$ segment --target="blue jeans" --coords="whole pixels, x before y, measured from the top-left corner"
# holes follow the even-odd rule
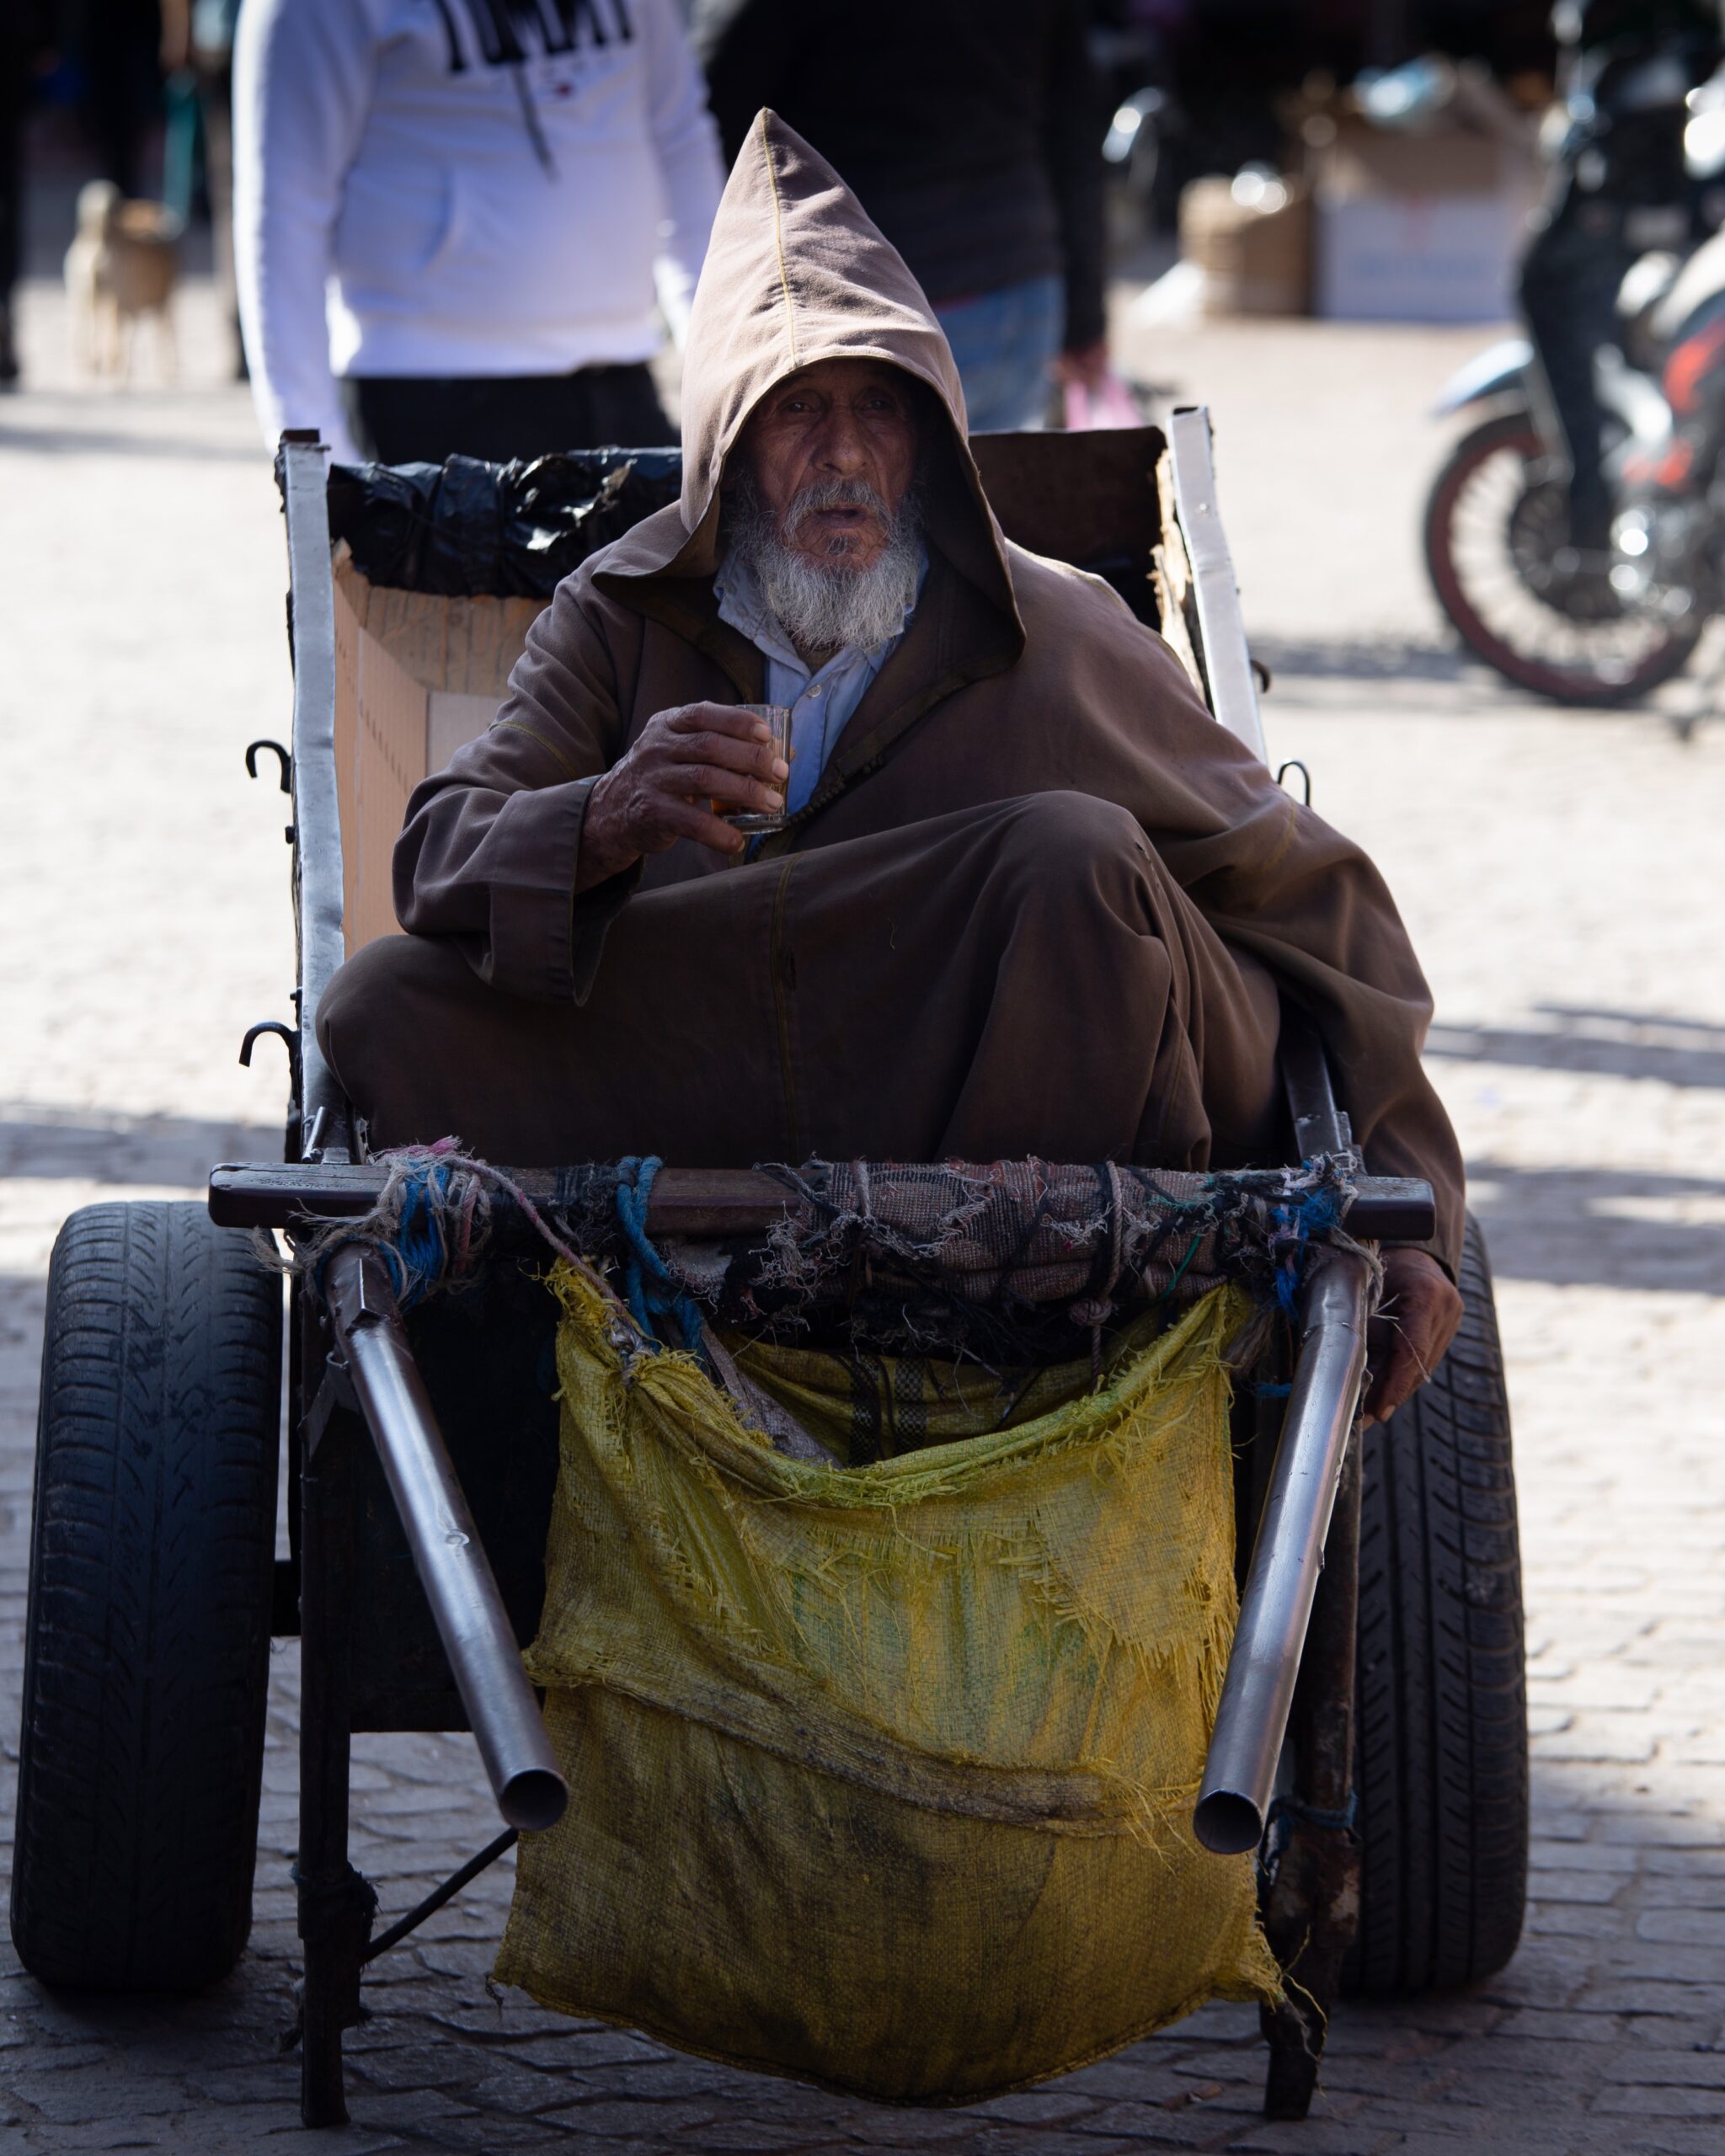
[[[969,430],[973,432],[1039,429],[1044,426],[1051,387],[1051,369],[1060,349],[1064,323],[1064,294],[1061,279],[1049,275],[937,307],[936,314],[950,344],[963,383]]]

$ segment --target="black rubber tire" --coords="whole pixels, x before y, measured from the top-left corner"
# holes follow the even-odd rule
[[[1509,1418],[1489,1266],[1478,1223],[1468,1219],[1460,1280],[1466,1310],[1459,1334],[1431,1380],[1386,1424],[1369,1430],[1365,1441],[1357,1695],[1359,1826],[1363,1844],[1361,1921],[1347,1977],[1357,1994],[1406,1993],[1462,1985],[1498,1971],[1515,1951],[1522,1929],[1528,1864],[1529,1774],[1521,1577]]]
[[[259,1264],[243,1235],[216,1228],[195,1203],[99,1203],[72,1214],[58,1235],[49,1273],[38,1437],[11,1928],[19,1959],[45,1983],[103,1991],[197,1991],[222,1978],[235,1965],[249,1933],[268,1682],[284,1302],[280,1277]]]
[[[1548,664],[1514,648],[1494,633],[1477,610],[1453,559],[1451,523],[1457,502],[1473,469],[1507,450],[1531,461],[1546,454],[1532,416],[1517,406],[1497,413],[1459,440],[1433,483],[1423,519],[1423,555],[1433,590],[1448,620],[1471,651],[1514,686],[1565,705],[1610,709],[1633,704],[1682,670],[1696,648],[1705,622],[1670,629],[1664,641],[1653,646],[1632,675],[1611,681],[1578,668]]]

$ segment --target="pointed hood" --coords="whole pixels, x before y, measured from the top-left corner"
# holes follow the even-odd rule
[[[624,598],[630,579],[709,575],[716,565],[719,496],[727,462],[754,406],[782,379],[821,360],[855,357],[890,362],[932,392],[950,423],[951,445],[931,444],[929,534],[966,577],[1017,621],[1003,545],[969,450],[961,381],[943,329],[916,279],[831,167],[772,112],[762,109],[750,128],[723,195],[690,316],[681,393],[683,474],[680,510],[655,515],[608,551],[601,578]]]

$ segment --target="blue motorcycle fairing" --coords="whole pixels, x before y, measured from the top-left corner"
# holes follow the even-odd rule
[[[1523,381],[1535,358],[1532,344],[1523,338],[1501,340],[1464,365],[1448,382],[1432,408],[1434,416],[1447,416],[1471,404],[1487,401],[1515,390],[1526,396]]]

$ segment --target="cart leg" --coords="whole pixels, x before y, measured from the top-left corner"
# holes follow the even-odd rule
[[[342,2031],[358,2021],[360,1967],[376,1906],[375,1892],[347,1860],[350,1703],[349,1652],[352,1546],[352,1449],[360,1426],[350,1411],[331,1412],[316,1445],[307,1443],[302,1474],[302,1668],[299,1851],[295,1870],[303,1961],[302,2116],[307,2127],[346,2123],[342,2063]],[[308,1310],[305,1315],[308,1369],[321,1367],[328,1337]]]
[[[1262,2025],[1270,2053],[1263,2111],[1271,2120],[1305,2119],[1316,2089],[1330,2013],[1338,1992],[1343,1963],[1357,1928],[1359,1901],[1359,1842],[1352,1825],[1354,1742],[1354,1712],[1360,1524],[1361,1446],[1355,1432],[1339,1483],[1292,1717],[1298,1768],[1295,1803],[1282,1808],[1286,1835],[1263,1913],[1268,1940],[1290,1983],[1282,2005],[1262,2009]]]

